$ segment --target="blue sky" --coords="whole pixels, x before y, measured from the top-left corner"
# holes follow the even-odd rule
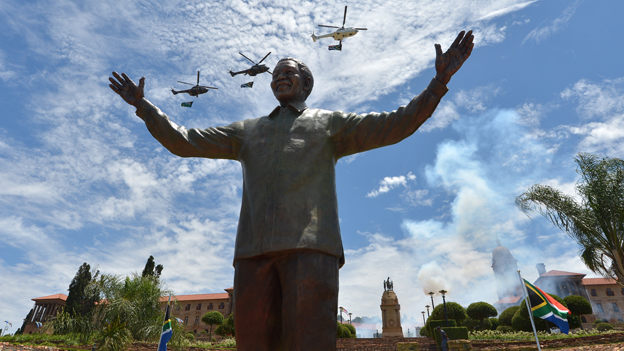
[[[273,67],[280,57],[295,56],[310,65],[316,84],[307,104],[312,107],[357,112],[394,110],[421,92],[433,76],[434,42],[446,49],[461,29],[474,29],[476,47],[469,59],[448,85],[449,90],[431,119],[400,144],[345,158],[337,165],[337,191],[346,262],[340,273],[340,304],[356,316],[378,316],[383,278],[392,278],[407,328],[418,325],[428,298],[424,291],[447,289],[449,302],[497,301],[490,256],[498,237],[513,253],[528,280],[537,279],[536,262],[553,269],[590,273],[577,258],[577,244],[540,217],[530,219],[515,208],[514,198],[534,183],[549,184],[573,195],[577,177],[572,157],[582,151],[624,158],[624,71],[621,64],[622,51],[615,41],[624,4],[614,1],[417,1],[252,1],[105,1],[0,1],[0,104],[3,111],[0,130],[0,318],[13,322],[13,332],[32,306],[32,298],[66,291],[78,267],[85,261],[106,273],[123,274],[140,271],[150,254],[164,266],[163,278],[177,294],[220,292],[233,285],[232,257],[242,184],[240,165],[234,161],[176,158],[155,141],[132,109],[107,87],[110,71],[126,72],[133,80],[146,76],[146,97],[178,123],[190,127],[216,126],[268,114],[276,105],[266,74],[255,77],[254,89],[239,89],[249,78],[226,73],[248,67],[238,50],[255,60],[273,52],[264,62]],[[345,4],[349,6],[347,25],[369,28],[343,42],[343,52],[327,51],[333,40],[311,41],[310,33],[325,34],[316,24],[340,24]],[[193,82],[199,69],[202,84],[219,87],[197,99],[169,93],[178,80]],[[180,107],[181,101],[195,101],[191,109]]]

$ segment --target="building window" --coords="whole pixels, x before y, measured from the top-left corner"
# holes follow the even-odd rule
[[[199,323],[200,317],[198,316],[196,316],[195,323],[195,325],[198,325]]]
[[[586,316],[581,316],[581,319],[582,323],[587,323],[587,321],[585,317]]]
[[[607,288],[606,291],[606,295],[609,296],[613,296],[615,295],[613,291],[609,288]]]
[[[212,310],[213,308],[213,303],[209,303],[208,308],[208,310]]]
[[[617,313],[619,313],[620,312],[618,307],[617,304],[618,303],[612,303],[613,311]]]
[[[624,295],[624,288],[621,289],[621,294]]]
[[[175,307],[175,311],[180,311],[180,305],[176,305]]]
[[[185,308],[186,311],[190,310],[191,306],[191,304],[187,304]]]
[[[188,316],[185,316],[184,320],[184,324],[188,324]]]
[[[602,314],[604,313],[601,303],[597,303],[596,305],[597,309],[598,312]]]
[[[219,309],[224,309],[224,304],[222,301],[219,305]]]
[[[196,308],[196,310],[201,310],[201,308],[202,304],[200,303],[199,303]]]
[[[596,289],[591,289],[591,296],[597,296],[597,294]]]

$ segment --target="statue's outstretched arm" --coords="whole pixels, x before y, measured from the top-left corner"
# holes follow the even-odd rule
[[[447,85],[451,78],[461,67],[470,55],[474,46],[474,36],[471,30],[465,33],[465,31],[461,31],[453,43],[446,52],[443,53],[440,44],[435,44],[436,54],[436,59],[435,63],[436,69],[436,79],[445,85]]]

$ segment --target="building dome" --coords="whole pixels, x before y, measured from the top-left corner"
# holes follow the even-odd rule
[[[498,298],[501,300],[506,297],[519,296],[521,295],[521,289],[517,272],[518,268],[517,261],[511,253],[509,249],[501,245],[500,241],[497,237],[497,246],[492,253],[492,269],[493,269],[496,281]]]

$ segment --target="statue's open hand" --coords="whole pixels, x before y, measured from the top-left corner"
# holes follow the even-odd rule
[[[136,106],[136,102],[140,100],[144,97],[144,87],[145,77],[140,78],[138,87],[125,73],[121,73],[121,77],[117,72],[111,72],[116,79],[116,80],[109,76],[109,81],[113,84],[109,84],[110,88],[124,99],[127,103],[131,105]]]
[[[452,76],[456,73],[470,55],[474,46],[473,40],[472,29],[465,34],[465,31],[461,31],[453,43],[447,51],[443,54],[440,44],[435,44],[436,52],[436,60],[435,64],[437,73],[436,78],[442,83],[446,85],[450,80]]]

